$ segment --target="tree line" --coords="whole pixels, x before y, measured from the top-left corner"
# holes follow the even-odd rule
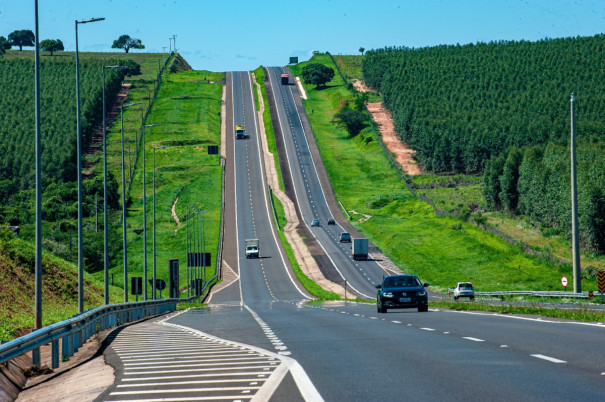
[[[69,249],[70,239],[74,235],[77,210],[76,106],[74,57],[42,58],[40,71],[41,135],[42,148],[41,157],[43,196],[43,216],[44,248],[67,260],[75,262],[77,257],[77,248]],[[34,60],[29,58],[6,59],[0,58],[0,116],[0,147],[2,154],[0,161],[0,225],[17,225],[23,227],[24,235],[32,224],[35,212],[34,199],[35,172],[34,133],[35,128],[34,97]],[[115,69],[106,70],[106,100],[109,108],[119,91],[125,75],[140,75],[140,66],[132,60],[111,60],[86,58],[80,61],[81,128],[83,149],[90,143],[93,130],[102,121],[102,66],[107,63],[128,66],[129,70]],[[103,259],[101,255],[103,236],[93,227],[97,201],[101,210],[103,195],[102,175],[96,175],[83,182],[83,210],[87,227],[84,242],[87,257],[86,266],[89,271],[100,269]],[[114,177],[109,173],[108,200],[111,214],[119,214],[118,185]],[[120,240],[110,230],[110,252],[116,252],[120,246]]]
[[[0,55],[4,55],[6,51],[12,47],[19,47],[19,51],[23,51],[23,47],[35,47],[35,34],[30,30],[24,29],[26,30],[16,30],[9,34],[7,38],[0,36]],[[145,47],[140,39],[132,38],[128,35],[122,35],[117,39],[113,41],[112,48],[121,49],[128,53],[130,49],[145,49]],[[52,57],[54,52],[64,50],[63,42],[59,39],[47,39],[40,41],[39,46],[42,51],[48,51]]]
[[[488,209],[495,210],[504,210],[513,215],[524,215],[539,223],[543,231],[571,236],[570,163],[570,147],[551,143],[519,148],[513,147],[487,162],[483,180],[483,191]],[[578,141],[576,153],[577,161],[579,235],[582,247],[602,253],[605,251],[605,144],[599,137],[590,137]]]
[[[605,129],[605,70],[601,67],[605,61],[605,34],[589,37],[547,39],[536,42],[522,41],[504,41],[463,45],[447,45],[415,49],[403,47],[390,47],[367,51],[362,64],[363,78],[367,85],[380,91],[386,105],[392,113],[396,130],[403,141],[416,150],[416,159],[427,171],[446,172],[481,173],[489,159],[497,156],[510,147],[543,144],[550,141],[563,146],[569,134],[569,93],[578,91],[577,130],[579,136],[603,136]]]

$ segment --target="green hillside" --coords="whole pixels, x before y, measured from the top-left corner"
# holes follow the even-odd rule
[[[445,291],[459,280],[470,280],[481,290],[495,290],[560,289],[559,280],[562,274],[571,272],[570,264],[556,262],[526,254],[523,249],[479,228],[471,221],[467,222],[451,216],[437,216],[431,206],[415,197],[407,190],[370,128],[365,128],[359,135],[352,136],[335,124],[333,118],[341,109],[345,103],[354,103],[355,95],[338,75],[323,88],[317,90],[314,85],[305,85],[308,99],[303,101],[325,166],[337,198],[351,214],[353,225],[375,244],[405,272],[416,274],[438,291]],[[310,63],[321,63],[331,68],[335,67],[328,55],[315,55],[310,61],[289,67],[295,76],[300,76],[304,66]],[[585,289],[595,289],[595,278],[587,278],[584,282]],[[349,74],[355,74],[352,67]]]
[[[481,173],[488,159],[498,155],[508,147],[541,144],[551,141],[563,145],[568,141],[569,127],[570,93],[575,92],[577,103],[577,130],[580,136],[603,136],[605,132],[605,71],[602,67],[605,62],[605,34],[591,37],[548,39],[537,42],[519,41],[506,41],[452,46],[448,45],[415,49],[403,48],[387,48],[368,51],[363,60],[363,77],[366,84],[380,91],[387,106],[393,115],[396,130],[403,140],[415,149],[418,161],[426,171]]]
[[[110,301],[114,303],[123,301],[122,225],[121,220],[121,189],[127,188],[127,223],[128,277],[143,276],[142,158],[146,155],[147,209],[147,247],[148,277],[152,277],[153,179],[152,152],[154,147],[165,147],[157,152],[156,180],[157,278],[168,281],[167,259],[178,258],[181,262],[181,289],[185,287],[186,211],[188,204],[208,211],[204,216],[206,251],[212,253],[212,266],[206,269],[206,279],[214,275],[219,231],[221,199],[221,168],[219,155],[207,155],[207,145],[220,145],[220,120],[221,90],[224,83],[224,74],[192,71],[186,61],[178,55],[170,57],[160,83],[158,73],[163,61],[160,54],[131,54],[126,56],[140,64],[142,75],[125,78],[130,86],[124,103],[143,103],[124,110],[124,126],[126,151],[126,187],[121,179],[121,129],[119,115],[108,123],[109,231],[110,280],[118,287],[111,287]],[[48,180],[46,169],[43,173],[46,185],[43,194],[43,273],[44,325],[58,321],[77,314],[77,195],[75,181]],[[17,223],[21,229],[18,240],[7,232],[0,234],[0,331],[0,339],[7,340],[34,324],[34,258],[33,189],[16,191],[7,184],[0,202],[0,226]],[[103,176],[102,151],[84,156],[89,167],[85,169],[83,238],[84,248],[86,309],[102,305],[103,259]],[[82,54],[79,59],[93,71],[97,66],[116,64],[115,54]],[[67,61],[58,61],[60,55],[44,61],[44,67],[53,63],[66,68],[55,70],[57,82],[76,82]],[[10,52],[2,60],[8,71],[33,61],[33,54]],[[52,124],[59,125],[62,116],[43,106],[42,111]],[[102,115],[102,104],[96,101],[87,112],[98,121]],[[160,124],[146,130],[146,147],[142,147],[141,124]],[[20,78],[13,77],[18,86],[32,79],[27,72]],[[95,73],[90,85],[101,87],[100,75]],[[179,224],[173,219],[171,208],[174,203]],[[9,105],[18,104],[8,96],[4,101]],[[72,55],[62,55],[68,60]]]
[[[5,231],[0,231],[0,341],[8,341],[27,329],[33,328],[35,313],[35,294],[34,279],[35,251],[32,244],[15,238],[12,233]],[[76,266],[45,252],[43,256],[42,310],[43,325],[48,325],[68,318],[78,313],[78,275]],[[103,282],[95,279],[85,272],[84,310],[103,305]],[[110,285],[110,303],[120,302],[122,296],[122,289]]]

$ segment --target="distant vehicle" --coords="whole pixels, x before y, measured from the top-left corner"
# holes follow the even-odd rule
[[[235,138],[238,139],[244,139],[245,137],[245,133],[244,129],[242,125],[236,125],[235,128]]]
[[[259,258],[259,240],[257,239],[247,239],[245,240],[246,248],[245,250],[246,258]]]
[[[342,232],[340,235],[340,240],[338,240],[342,243],[347,242],[347,243],[351,243],[351,235],[347,232]]]
[[[281,77],[281,84],[284,85],[289,85],[289,78],[288,74],[282,74]]]
[[[378,290],[377,295],[377,309],[378,313],[386,313],[388,309],[417,308],[419,312],[424,312],[428,311],[428,294],[426,289],[429,285],[428,283],[422,284],[416,275],[391,275],[384,277],[382,284],[375,285]]]
[[[336,223],[334,219],[333,218],[329,218],[327,221],[327,225],[335,225]]]
[[[450,293],[453,293],[454,297],[454,301],[461,297],[469,297],[471,301],[474,300],[474,288],[471,282],[461,282],[457,283],[456,288],[450,289]]]
[[[318,219],[313,219],[311,225],[313,227],[319,227],[320,225],[320,220]]]
[[[354,238],[352,241],[352,256],[354,260],[367,260],[368,256],[368,240],[365,238]]]

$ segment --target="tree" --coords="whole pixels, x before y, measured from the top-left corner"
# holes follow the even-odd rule
[[[12,47],[13,46],[18,46],[20,51],[22,51],[22,47],[25,46],[29,47],[34,46],[35,36],[31,30],[16,30],[9,34],[8,39]]]
[[[142,43],[140,39],[132,38],[128,35],[121,35],[118,39],[113,41],[112,48],[124,49],[127,54],[130,49],[145,49],[145,47]]]
[[[55,51],[63,51],[64,47],[62,41],[59,39],[47,39],[40,42],[40,47],[43,51],[47,51],[50,52],[51,57]]]
[[[134,76],[141,75],[141,66],[133,60],[119,60],[117,65],[128,67],[126,71],[126,75],[130,77],[130,76]]]
[[[360,47],[359,50],[362,56],[364,55],[365,49],[364,47]]]
[[[3,36],[0,36],[0,55],[6,54],[5,53],[7,49],[10,49],[11,45],[9,41]]]
[[[366,127],[367,117],[366,115],[357,110],[351,110],[347,102],[343,107],[340,112],[333,116],[333,122],[339,126],[345,127],[347,131],[351,137],[355,136],[358,134]]]
[[[517,185],[519,178],[519,167],[522,161],[523,155],[519,149],[513,148],[509,153],[504,164],[501,177],[500,175],[500,183],[501,189],[499,197],[506,210],[512,214],[516,213],[518,204],[519,196]]]
[[[334,76],[334,70],[331,68],[319,63],[312,63],[305,66],[302,70],[302,77],[305,83],[310,84],[314,84],[318,88],[322,86],[331,81]]]

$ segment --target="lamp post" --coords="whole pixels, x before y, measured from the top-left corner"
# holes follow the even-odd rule
[[[123,263],[124,297],[124,302],[128,302],[128,297],[127,252],[126,212],[125,196],[126,188],[125,178],[124,137],[123,109],[132,106],[142,104],[142,102],[138,102],[136,103],[132,103],[125,105],[121,102],[120,108],[121,114],[121,159],[122,167],[121,165],[122,181],[122,204],[123,238]]]
[[[152,300],[156,300],[156,227],[155,206],[155,172],[156,168],[155,161],[155,153],[157,149],[165,149],[170,147],[164,146],[154,147],[153,150],[153,276],[152,281],[153,279],[152,290]]]
[[[36,189],[36,194],[35,199],[36,207],[35,218],[36,222],[35,227],[35,329],[42,328],[42,225],[41,219],[42,215],[41,202],[41,145],[40,122],[40,83],[39,68],[38,15],[38,1],[35,0],[34,4],[35,24],[35,165],[36,171],[35,175]],[[39,365],[41,360],[39,348],[35,348],[32,352],[32,364]]]
[[[144,261],[143,265],[144,271],[143,275],[144,300],[147,301],[147,263],[146,252],[147,248],[146,225],[146,187],[145,148],[145,128],[153,127],[160,125],[158,124],[143,125],[142,145],[143,159],[143,213],[144,211],[143,220],[143,229],[144,237],[143,241],[144,243],[143,247]]]
[[[78,40],[78,24],[82,24],[104,20],[106,18],[94,18],[87,20],[75,21],[76,64],[76,90],[77,112],[77,172],[78,194],[78,303],[79,313],[84,313],[84,290],[83,286],[84,282],[83,273],[84,268],[83,263],[83,244],[82,221],[82,186],[81,163],[81,156],[82,152],[81,147],[80,97],[79,80],[79,63]]]
[[[107,177],[107,152],[106,148],[107,144],[106,121],[106,111],[105,70],[106,68],[115,69],[126,69],[129,67],[121,66],[102,66],[103,97],[103,146],[104,164],[103,162],[104,170],[104,245],[104,301],[105,305],[109,304],[108,273],[109,268],[108,253],[108,210],[107,206],[108,202]]]

